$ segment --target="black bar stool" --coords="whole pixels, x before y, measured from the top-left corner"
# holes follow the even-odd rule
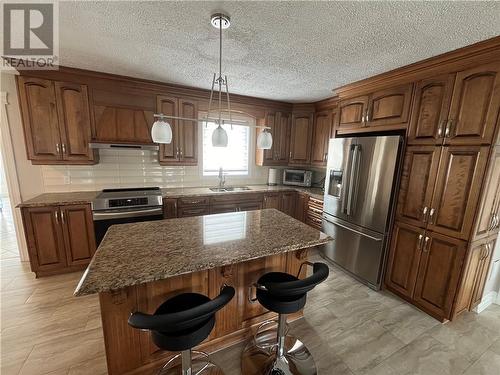
[[[172,375],[194,375],[223,374],[219,367],[211,363],[206,353],[192,351],[192,349],[206,339],[214,327],[215,321],[215,313],[222,308],[233,298],[235,291],[233,287],[224,286],[218,296],[212,300],[205,295],[194,293],[184,293],[169,299],[157,308],[153,315],[146,314],[139,312],[134,313],[129,317],[128,324],[135,328],[151,331],[153,342],[161,349],[169,351],[178,351],[182,352],[168,361],[159,372],[159,374]],[[192,360],[192,353],[201,355],[202,359]]]
[[[279,272],[272,272],[262,275],[254,286],[256,290],[256,300],[268,310],[278,313],[277,330],[263,329],[274,321],[264,322],[258,329],[252,340],[248,343],[243,352],[242,361],[242,375],[313,375],[317,374],[316,366],[313,358],[309,351],[301,341],[287,334],[288,330],[286,322],[286,315],[300,311],[305,306],[307,293],[329,276],[329,269],[326,264],[305,262],[300,266],[299,273],[304,265],[309,265],[313,267],[313,272],[311,276],[301,280],[290,274]]]

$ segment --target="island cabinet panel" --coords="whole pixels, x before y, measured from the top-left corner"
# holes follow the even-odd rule
[[[438,169],[441,148],[432,146],[409,146],[406,151],[401,179],[396,216],[398,220],[403,221],[416,226],[422,227],[426,226],[432,201],[432,197]]]
[[[318,166],[326,166],[327,159],[328,153],[328,143],[333,130],[332,113],[331,111],[323,111],[315,114],[314,119],[313,136],[312,140],[311,155],[311,165]]]
[[[455,74],[447,74],[422,80],[416,83],[413,106],[408,134],[408,144],[413,145],[439,145],[443,143],[445,130],[447,122],[453,87],[455,79]]]
[[[442,151],[437,180],[432,200],[431,209],[429,216],[427,228],[440,233],[457,238],[468,239],[470,234],[477,205],[488,156],[489,147],[482,146],[445,146]]]
[[[418,271],[414,297],[415,303],[440,320],[449,319],[459,281],[460,276],[466,250],[466,242],[436,233],[427,232],[422,249],[422,255]]]
[[[422,248],[425,231],[420,228],[411,226],[404,223],[396,222],[393,230],[392,239],[387,266],[385,280],[385,285],[390,289],[407,298],[412,298],[414,292],[418,269],[422,252]]]
[[[500,103],[500,63],[496,62],[490,64],[465,70],[457,73],[452,99],[449,116],[449,120],[445,132],[445,143],[450,144],[491,144],[495,130]]]
[[[313,124],[313,114],[309,112],[294,113],[292,116],[291,135],[290,142],[289,165],[306,165],[310,163],[311,153],[311,147]]]
[[[151,129],[154,119],[154,115],[156,108],[156,99],[154,95],[138,94],[134,92],[95,89],[92,91],[94,120],[95,126],[94,137],[94,141],[98,142],[111,143],[152,144]]]
[[[87,265],[90,261],[96,249],[92,215],[88,208],[88,205],[73,205],[69,206],[65,206],[60,209],[67,260],[68,266],[81,265]]]
[[[413,84],[405,85],[377,91],[371,94],[368,104],[367,117],[367,126],[371,127],[375,127],[387,125],[402,124],[406,124],[408,121],[412,96]]]
[[[350,129],[354,129],[364,127],[366,124],[366,114],[368,106],[369,98],[368,96],[362,96],[353,98],[340,101],[339,108],[338,122],[337,126],[338,130]]]
[[[86,267],[89,263],[96,250],[95,237],[90,205],[69,205],[65,206],[52,206],[21,208],[26,238],[28,246],[31,268],[37,277],[69,272],[80,270]]]

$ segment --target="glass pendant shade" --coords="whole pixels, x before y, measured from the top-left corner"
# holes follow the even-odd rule
[[[151,131],[152,142],[157,143],[170,144],[172,141],[172,130],[170,124],[162,119],[159,119],[153,123]]]
[[[220,125],[213,131],[212,136],[212,146],[215,147],[227,147],[228,143],[228,138],[227,133]]]
[[[257,147],[260,149],[271,149],[273,143],[272,134],[267,130],[269,129],[265,129],[258,135],[257,142]]]

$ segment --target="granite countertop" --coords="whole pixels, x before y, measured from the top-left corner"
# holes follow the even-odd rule
[[[333,238],[275,209],[264,209],[255,211],[228,213],[127,224],[115,225],[109,229],[77,287],[74,295],[78,296],[114,290],[185,274],[242,262],[259,258],[312,247],[330,242]]]
[[[246,185],[251,189],[244,191],[222,192],[216,192],[212,191],[207,187],[166,188],[161,189],[164,198],[174,198],[194,196],[199,196],[237,194],[246,194],[264,192],[295,191],[299,191],[304,192],[317,199],[323,200],[323,190],[320,188],[304,188],[300,187],[279,185],[275,186],[261,185]],[[22,202],[16,207],[37,207],[51,205],[89,204],[101,191],[82,191],[79,192],[44,193],[33,198]]]

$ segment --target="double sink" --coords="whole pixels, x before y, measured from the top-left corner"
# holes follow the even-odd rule
[[[212,191],[217,192],[225,192],[242,191],[246,191],[251,190],[250,188],[245,186],[241,187],[234,187],[228,186],[226,187],[218,187],[208,188]]]

